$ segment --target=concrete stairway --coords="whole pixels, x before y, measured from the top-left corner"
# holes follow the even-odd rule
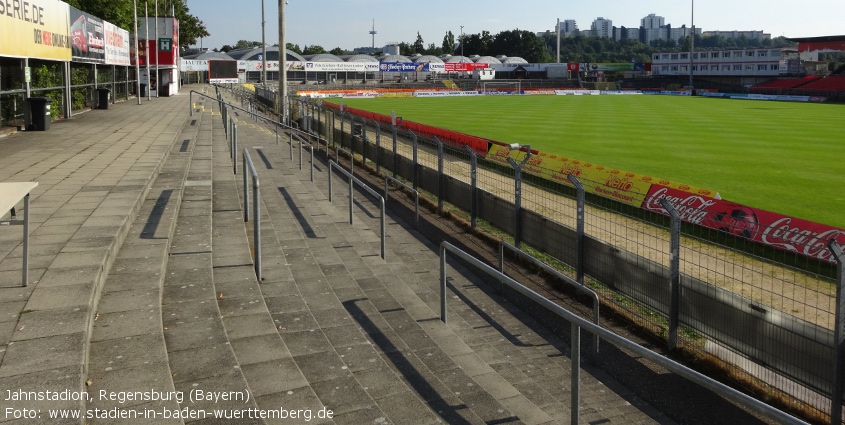
[[[349,226],[345,183],[337,184],[334,207],[327,203],[325,163],[317,162],[319,172],[314,184],[310,182],[307,161],[301,173],[296,159],[291,162],[286,144],[276,148],[274,138],[261,136],[260,125],[245,120],[239,129],[240,140],[261,148],[249,149],[261,173],[266,220],[286,258],[269,267],[282,269],[270,274],[294,283],[282,301],[272,296],[266,298],[284,340],[321,402],[332,406],[331,392],[314,385],[327,380],[329,388],[347,388],[346,396],[359,389],[393,422],[402,415],[390,414],[394,402],[372,394],[359,378],[357,387],[353,381],[362,371],[325,376],[322,370],[309,371],[313,363],[350,367],[332,339],[353,337],[355,349],[374,350],[380,356],[372,370],[391,369],[408,390],[398,386],[408,399],[419,399],[442,420],[477,422],[519,421],[528,423],[569,422],[569,370],[567,345],[507,302],[480,288],[487,288],[465,270],[449,268],[454,294],[449,301],[450,325],[439,322],[438,250],[419,235],[404,229],[409,226],[392,221],[388,227],[388,261],[379,258],[377,210],[359,193],[357,204],[366,211],[356,213],[355,225]],[[599,381],[585,373],[582,382],[583,393],[581,414],[584,419],[620,422],[666,420],[629,394],[610,391],[603,382],[613,381],[602,375]],[[275,243],[270,236],[263,238],[264,246]],[[265,251],[265,265],[273,260]],[[302,296],[303,301],[291,301],[294,295]]]

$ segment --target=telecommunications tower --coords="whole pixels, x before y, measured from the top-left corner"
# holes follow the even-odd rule
[[[372,37],[372,49],[375,50],[375,36],[377,33],[377,31],[375,29],[374,19],[373,18],[373,23],[372,30],[368,32]]]

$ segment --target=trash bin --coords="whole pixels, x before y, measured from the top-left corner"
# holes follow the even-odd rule
[[[26,99],[29,104],[30,109],[31,123],[26,130],[35,131],[46,131],[50,129],[51,117],[51,105],[52,99],[45,97],[31,97]]]
[[[146,97],[147,95],[147,84],[141,83],[140,86],[140,92],[139,96],[142,97]]]
[[[97,88],[98,96],[98,104],[97,109],[108,109],[110,98],[110,89],[106,88]]]

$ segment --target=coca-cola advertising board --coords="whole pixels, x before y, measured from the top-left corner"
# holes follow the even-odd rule
[[[828,248],[828,241],[832,239],[837,241],[840,245],[845,244],[845,230],[830,226],[746,206],[728,201],[685,192],[654,183],[642,205],[643,209],[662,214],[669,215],[660,203],[660,199],[667,199],[684,221],[724,232],[772,247],[822,261],[835,262]]]

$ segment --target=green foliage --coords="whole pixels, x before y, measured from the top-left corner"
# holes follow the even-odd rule
[[[52,63],[48,65],[45,64],[31,69],[32,75],[31,88],[63,87],[61,64],[57,63]],[[51,110],[51,116],[56,117],[59,115],[63,102],[61,90],[52,90],[45,92],[40,92],[33,95],[48,97],[52,99]]]
[[[417,37],[414,43],[411,47],[414,53],[417,53],[422,54],[426,52],[423,39],[419,33],[418,31],[417,36]]]
[[[839,191],[845,182],[841,158],[845,157],[845,144],[839,143],[842,133],[841,118],[845,105],[731,100],[693,97],[644,96],[486,96],[460,98],[343,100],[347,105],[389,115],[394,110],[406,120],[429,124],[495,140],[531,144],[532,148],[581,160],[718,191],[725,199],[767,210],[845,228],[845,200]]]
[[[311,55],[322,54],[327,53],[325,49],[322,46],[318,45],[313,45],[311,46],[305,46],[303,50],[302,54],[307,55]]]
[[[443,54],[453,54],[455,49],[455,39],[454,35],[451,31],[447,31],[447,32],[443,39],[441,47]]]
[[[72,0],[66,2],[78,9],[103,19],[119,27],[131,32],[134,27],[134,15],[135,5],[134,0]],[[187,4],[187,0],[173,0],[158,3],[158,16],[173,16],[171,12],[175,12],[175,16],[179,21],[179,40],[180,46],[195,44],[198,38],[210,36],[204,23],[196,17],[190,14]],[[155,16],[156,4],[155,0],[139,0],[137,6],[139,16],[143,16],[146,3],[150,16]]]

